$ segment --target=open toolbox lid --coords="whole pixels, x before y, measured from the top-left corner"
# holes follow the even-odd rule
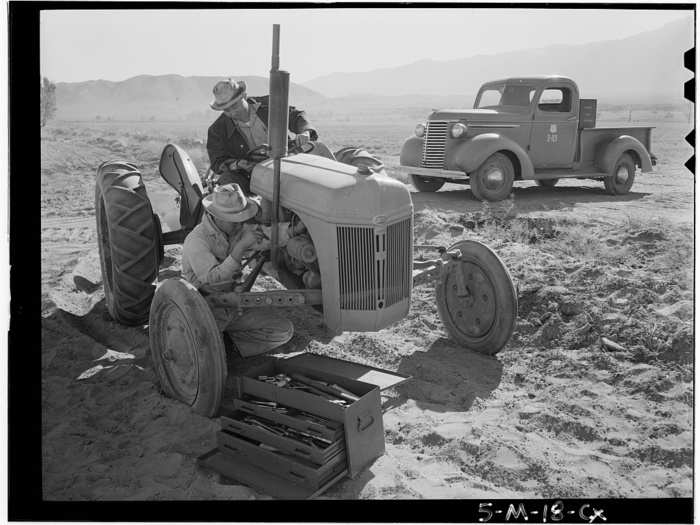
[[[412,378],[402,374],[349,361],[329,357],[318,354],[306,352],[298,352],[290,354],[278,354],[273,357],[287,360],[291,363],[313,370],[338,375],[377,386],[381,390],[396,386]]]

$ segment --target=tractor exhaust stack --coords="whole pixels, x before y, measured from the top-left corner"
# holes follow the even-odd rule
[[[288,137],[287,131],[288,125],[289,72],[279,70],[279,52],[280,30],[279,24],[273,24],[273,41],[272,60],[270,74],[270,108],[268,120],[268,140],[273,161],[273,198],[271,244],[271,261],[274,267],[278,267],[279,239],[278,227],[279,219],[281,159],[287,155]]]

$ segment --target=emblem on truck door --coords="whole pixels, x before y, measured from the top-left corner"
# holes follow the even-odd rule
[[[557,124],[550,124],[549,128],[549,132],[546,136],[546,142],[549,143],[557,143],[558,139],[557,130]]]
[[[553,134],[556,134],[557,132],[557,124],[550,124],[550,127],[549,132]]]

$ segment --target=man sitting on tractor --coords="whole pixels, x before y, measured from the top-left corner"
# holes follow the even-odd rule
[[[182,276],[200,290],[205,297],[208,293],[233,291],[242,275],[242,258],[249,253],[269,249],[270,228],[251,221],[258,214],[259,208],[255,201],[246,197],[240,187],[235,183],[215,187],[214,191],[203,199],[203,205],[206,212],[201,221],[188,235],[184,241],[182,257]],[[239,309],[216,307],[213,311],[219,328],[230,336],[239,351],[245,357],[260,354],[282,345],[291,339],[294,330],[291,322],[275,313],[258,307],[249,310],[239,315]],[[303,233],[305,227],[301,222],[293,227],[288,223],[279,223],[279,244],[284,246],[291,236]]]
[[[213,89],[214,99],[210,105],[212,109],[223,112],[208,129],[207,147],[211,170],[220,175],[217,183],[224,184],[234,182],[241,186],[246,194],[250,194],[250,173],[256,162],[249,158],[249,153],[268,142],[267,125],[269,109],[269,96],[247,98],[245,82],[228,79],[217,83]],[[289,105],[288,130],[296,134],[295,145],[300,147],[309,142],[317,140],[317,133],[307,120],[304,111]]]

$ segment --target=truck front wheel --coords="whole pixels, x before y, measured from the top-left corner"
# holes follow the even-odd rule
[[[410,176],[413,186],[420,192],[436,192],[445,184],[445,180],[443,179],[428,177],[423,177],[415,174],[411,174]]]
[[[508,197],[511,193],[514,179],[514,168],[512,163],[508,157],[501,153],[495,153],[486,159],[486,161],[478,168],[476,172],[470,175],[470,183],[474,195],[481,200],[500,201]]]
[[[609,176],[604,179],[604,185],[607,192],[611,195],[623,195],[629,192],[633,184],[635,177],[636,166],[634,161],[629,154],[624,153],[618,160],[613,167]]]

